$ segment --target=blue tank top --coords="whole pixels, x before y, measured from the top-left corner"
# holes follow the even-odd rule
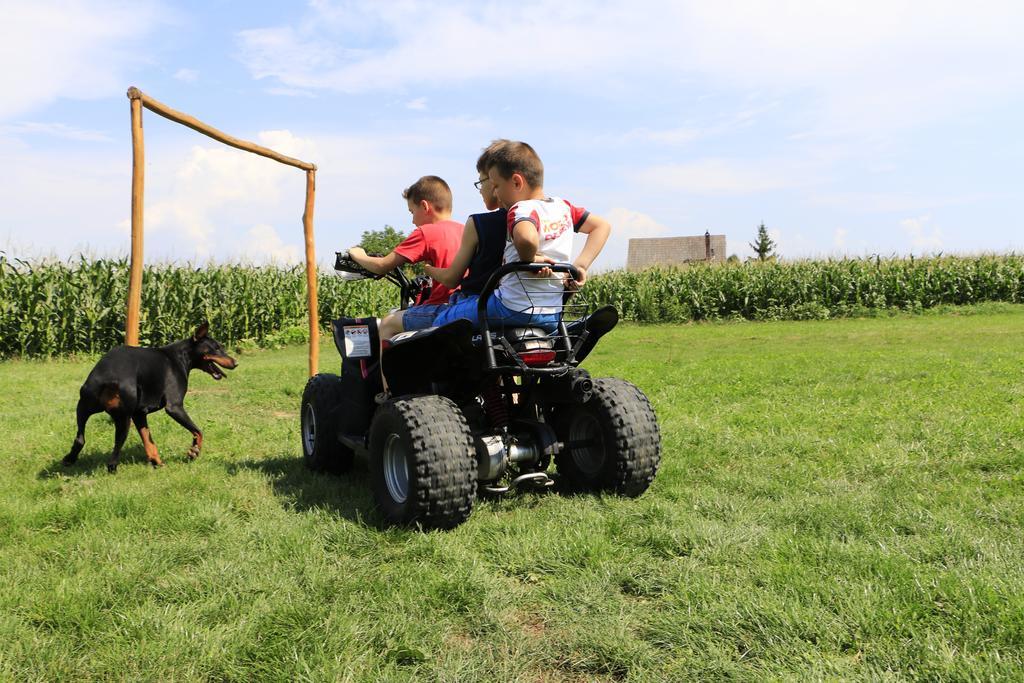
[[[471,215],[478,236],[478,247],[468,267],[468,273],[461,282],[461,291],[467,294],[480,294],[490,276],[500,267],[507,237],[507,212],[504,208],[495,211]]]

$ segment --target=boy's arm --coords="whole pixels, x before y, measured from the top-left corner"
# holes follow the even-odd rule
[[[381,257],[368,255],[362,247],[355,246],[348,250],[349,256],[357,263],[369,271],[376,274],[381,275],[388,273],[395,269],[404,265],[409,262],[405,257],[400,255],[393,251],[386,255]]]
[[[580,277],[576,285],[583,285],[587,278],[587,271],[603,248],[609,237],[611,230],[610,224],[603,218],[591,213],[580,228],[579,232],[588,235],[583,248],[573,264],[580,272]]]
[[[533,262],[539,250],[539,235],[537,226],[530,220],[524,219],[515,223],[512,229],[512,240],[521,261],[529,262]]]
[[[470,217],[466,222],[459,249],[448,268],[440,268],[430,265],[424,265],[424,270],[427,275],[449,288],[453,288],[460,283],[477,248],[479,242],[474,220]]]

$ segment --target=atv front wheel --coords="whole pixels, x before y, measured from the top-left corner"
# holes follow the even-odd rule
[[[476,451],[471,431],[460,409],[449,399],[439,396],[422,396],[386,402],[378,409],[370,428],[370,471],[376,503],[387,521],[394,524],[421,523],[424,527],[445,529],[457,526],[468,518],[476,497],[477,474]]]
[[[341,377],[325,373],[316,375],[309,379],[303,393],[301,405],[301,437],[304,459],[309,468],[316,471],[342,472],[352,468],[354,453],[338,441],[336,419],[341,400]]]
[[[606,491],[630,497],[639,496],[650,486],[660,463],[660,433],[656,416],[646,396],[633,384],[618,378],[594,379],[592,397],[585,403],[577,403],[561,409],[555,420],[556,433],[565,446],[555,457],[556,468],[567,488],[577,491]]]

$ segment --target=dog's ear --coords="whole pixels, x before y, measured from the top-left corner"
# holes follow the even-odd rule
[[[209,325],[208,321],[203,321],[197,328],[193,336],[193,341],[198,341],[206,337],[208,333],[208,329]]]

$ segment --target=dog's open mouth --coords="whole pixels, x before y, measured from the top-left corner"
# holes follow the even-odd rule
[[[205,355],[203,357],[204,363],[203,370],[212,376],[216,380],[220,380],[224,378],[225,374],[221,372],[220,367],[227,369],[234,369],[237,364],[233,358],[226,356],[221,356]]]

